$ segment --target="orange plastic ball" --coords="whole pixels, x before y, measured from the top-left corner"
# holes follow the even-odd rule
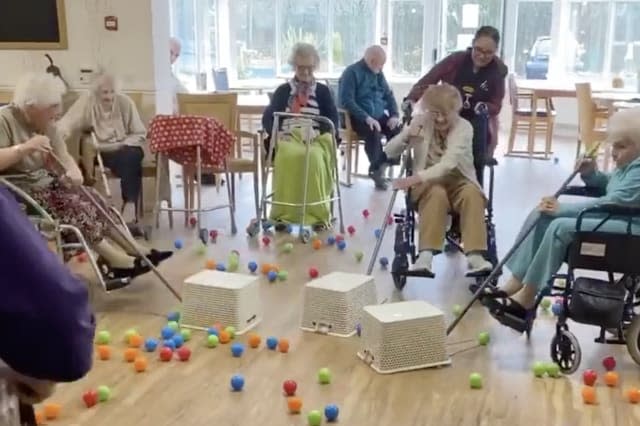
[[[111,357],[111,349],[109,346],[105,345],[100,345],[98,346],[97,347],[98,355],[101,360],[109,360]]]
[[[139,348],[143,345],[144,341],[143,337],[138,334],[132,336],[128,338],[128,343],[131,348]]]
[[[263,265],[262,263],[261,271],[263,275],[267,275],[270,270],[272,270],[273,266],[272,264],[268,263],[264,263]]]
[[[288,340],[286,339],[280,339],[278,343],[278,348],[281,353],[286,353],[289,351],[290,345]]]
[[[626,395],[629,402],[633,404],[636,404],[640,402],[640,389],[634,387],[627,390]]]
[[[302,404],[303,406],[302,400],[298,397],[289,397],[287,400],[288,408],[290,412],[296,414],[301,412]]]
[[[45,416],[43,412],[41,411],[36,411],[35,414],[36,425],[44,425],[45,423]]]
[[[258,348],[261,342],[261,339],[259,335],[253,333],[249,336],[248,343],[251,348]]]
[[[124,352],[124,357],[125,361],[130,363],[133,362],[138,355],[138,349],[134,348],[127,348]]]
[[[597,402],[595,387],[585,386],[582,389],[582,394],[583,402],[586,404],[596,404]]]
[[[146,358],[142,356],[137,356],[134,361],[134,365],[135,371],[140,373],[145,371],[147,369],[148,363],[147,359]]]
[[[615,387],[618,385],[619,381],[619,374],[614,371],[608,371],[604,376],[604,381],[607,386],[611,387]]]
[[[215,270],[217,265],[217,263],[212,259],[208,259],[205,263],[206,270],[207,269],[212,270]]]
[[[62,405],[55,403],[45,403],[43,406],[44,417],[49,420],[54,420],[59,417],[62,409]]]
[[[219,332],[219,342],[223,344],[225,344],[229,343],[231,339],[230,335],[227,331],[223,330]]]
[[[312,246],[315,250],[319,250],[322,246],[322,241],[319,239],[315,239],[312,244]]]

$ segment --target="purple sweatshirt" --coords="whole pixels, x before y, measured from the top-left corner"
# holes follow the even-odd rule
[[[86,284],[73,276],[56,254],[50,251],[43,237],[28,219],[11,193],[4,186],[0,188],[0,357],[7,365],[20,374],[36,379],[57,382],[69,382],[77,380],[86,375],[92,366],[95,319],[89,304]]]

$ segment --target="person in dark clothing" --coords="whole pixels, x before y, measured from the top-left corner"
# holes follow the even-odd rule
[[[388,183],[384,177],[389,161],[382,148],[382,137],[384,136],[389,140],[399,133],[401,129],[397,104],[392,91],[385,78],[382,70],[386,60],[386,54],[383,48],[379,46],[371,46],[365,51],[364,58],[346,68],[339,81],[339,104],[350,113],[352,129],[365,141],[365,150],[370,163],[369,174],[374,181],[377,189],[387,189]]]
[[[48,247],[44,239],[24,213],[11,192],[0,186],[0,233],[2,240],[0,247],[0,286],[2,294],[0,306],[0,334],[4,337],[0,346],[0,379],[16,391],[22,404],[38,403],[51,395],[57,382],[73,382],[85,376],[92,367],[95,319],[90,307],[86,284],[72,274],[56,255]]]
[[[479,127],[477,114],[483,107],[487,108],[489,116],[488,135],[481,135],[474,131],[474,153],[476,169],[478,180],[482,185],[484,166],[487,158],[492,158],[497,144],[498,128],[499,124],[498,119],[505,93],[505,81],[508,71],[507,66],[496,56],[501,36],[496,28],[485,26],[478,29],[472,43],[472,47],[464,51],[452,53],[437,64],[413,86],[406,99],[411,102],[417,102],[429,86],[443,82],[451,84],[458,88],[463,100],[463,108],[460,115],[471,122],[475,130]]]

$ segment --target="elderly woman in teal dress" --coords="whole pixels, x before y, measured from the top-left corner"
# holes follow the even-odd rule
[[[597,170],[596,161],[588,159],[581,160],[577,166],[585,186],[605,190],[605,195],[598,198],[592,198],[577,202],[559,202],[555,197],[546,197],[542,199],[537,209],[530,214],[523,225],[522,230],[529,229],[535,221],[535,227],[506,264],[513,276],[500,288],[487,288],[482,297],[485,304],[496,319],[507,325],[503,320],[505,313],[525,320],[534,307],[537,294],[548,285],[551,278],[558,270],[566,258],[567,250],[574,237],[577,217],[583,209],[603,203],[613,203],[634,206],[640,205],[640,108],[619,111],[610,118],[607,143],[611,145],[611,155],[616,167],[612,173],[606,174]],[[597,229],[602,232],[627,233],[627,221],[610,219]],[[581,229],[588,230],[593,229],[602,222],[602,218],[591,215],[582,220]],[[633,234],[640,234],[640,221],[635,221],[632,227]]]

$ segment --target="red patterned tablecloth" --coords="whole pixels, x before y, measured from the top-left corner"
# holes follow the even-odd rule
[[[201,146],[201,153],[202,167],[222,167],[226,158],[231,155],[234,139],[234,135],[226,128],[213,118],[200,116],[180,115],[159,115],[154,117],[149,127],[148,139],[152,153],[161,152],[172,160],[182,165],[195,165],[197,156],[196,146]]]

